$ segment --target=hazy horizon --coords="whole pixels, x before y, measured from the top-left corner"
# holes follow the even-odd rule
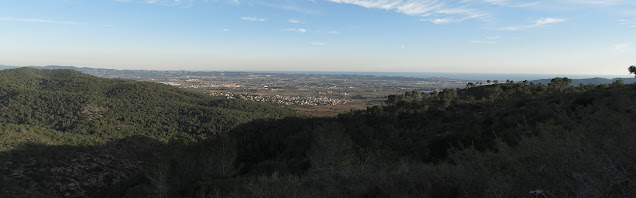
[[[0,32],[3,42],[0,46],[0,63],[10,65],[72,65],[119,69],[279,71],[441,72],[448,73],[558,73],[613,75],[625,75],[627,66],[634,64],[636,23],[636,2],[625,0],[540,0],[532,1],[492,0],[300,0],[107,0],[97,1],[69,0],[24,0],[0,2]]]
[[[515,81],[550,79],[556,77],[567,77],[573,79],[606,78],[606,79],[623,78],[633,78],[633,76],[628,74],[617,75],[587,74],[547,74],[525,73],[464,73],[442,72],[401,72],[379,71],[267,71],[245,70],[196,70],[178,69],[172,70],[150,69],[140,69],[143,71],[177,71],[200,72],[237,72],[260,73],[280,73],[303,74],[314,74],[337,75],[368,75],[394,77],[434,78],[446,78],[462,80],[507,80],[507,79]],[[53,65],[41,66],[32,65],[24,66],[17,66],[0,64],[0,67],[4,66],[11,67],[69,67],[80,68],[103,69],[112,69],[114,68],[100,68],[94,67],[72,66]],[[126,70],[128,69],[113,69],[115,70]]]

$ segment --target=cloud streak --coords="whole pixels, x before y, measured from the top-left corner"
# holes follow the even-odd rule
[[[631,28],[636,28],[636,19],[622,19],[620,20],[617,21],[622,25],[625,25]]]
[[[530,25],[516,26],[507,27],[499,28],[499,30],[511,31],[515,31],[528,29],[535,28],[550,24],[561,23],[567,21],[566,19],[556,18],[551,18],[547,17],[549,18],[543,18],[536,21],[535,22],[535,23]]]
[[[614,45],[615,49],[620,52],[625,52],[631,47],[632,43],[619,43]]]
[[[323,46],[328,44],[325,42],[312,42],[309,44],[317,46]]]
[[[470,0],[400,0],[327,0],[336,3],[349,4],[361,6],[367,8],[371,8],[388,10],[392,10],[403,14],[422,17],[421,21],[429,21],[436,24],[443,24],[459,22],[471,19],[477,19],[486,20],[490,17],[489,13],[474,8],[470,8],[469,4]],[[503,2],[503,1],[490,0],[490,3]]]
[[[190,7],[197,3],[222,3],[238,5],[240,4],[240,0],[114,0],[114,1],[122,3],[138,3],[155,5],[172,6],[179,6]]]
[[[242,20],[250,21],[261,22],[265,22],[266,20],[265,18],[251,17],[241,17]]]
[[[474,41],[469,41],[469,43],[478,44],[496,44],[496,42],[492,41],[486,41],[472,40]]]
[[[288,28],[284,30],[292,32],[304,33],[308,31],[307,30],[303,28]]]
[[[480,0],[483,2],[495,5],[503,6],[508,7],[530,7],[535,6],[541,4],[541,2],[534,2],[520,3],[516,1],[508,0]]]
[[[23,18],[5,17],[1,17],[0,20],[1,21],[21,22],[38,23],[57,24],[75,25],[80,24],[85,24],[83,23],[72,21],[63,21],[53,20],[34,18]]]
[[[626,2],[625,0],[566,0],[567,2],[583,4],[587,4],[604,5],[613,5],[620,4]]]
[[[305,14],[310,15],[317,15],[321,13],[319,10],[308,8],[299,5],[299,2],[304,2],[302,1],[301,1],[279,0],[257,0],[249,2],[258,5],[277,9],[282,10],[296,12]],[[305,1],[308,2],[312,2],[310,1]]]

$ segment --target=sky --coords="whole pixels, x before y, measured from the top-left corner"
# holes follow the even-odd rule
[[[26,66],[65,65],[102,68],[123,69],[244,71],[339,71],[501,73],[628,75],[627,67],[636,64],[636,1],[632,0],[0,0],[0,65]]]

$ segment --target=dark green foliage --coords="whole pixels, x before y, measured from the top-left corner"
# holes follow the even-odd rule
[[[110,142],[100,146],[54,146],[38,144],[24,144],[10,151],[0,152],[0,187],[0,194],[5,197],[84,197],[91,196],[98,191],[108,189],[113,186],[122,185],[122,181],[135,177],[146,164],[161,152],[162,144],[154,139],[141,136],[135,136]]]
[[[572,80],[566,77],[562,78],[553,78],[548,86],[551,90],[561,92],[571,86]]]
[[[555,78],[549,85],[507,82],[427,93],[412,92],[388,97],[386,104],[344,114],[331,118],[282,117],[289,111],[272,106],[233,100],[221,100],[161,85],[120,80],[94,79],[111,82],[91,89],[74,88],[79,92],[51,90],[45,94],[37,83],[13,85],[3,96],[13,108],[3,107],[17,117],[4,116],[1,139],[21,137],[18,142],[35,142],[78,146],[48,146],[7,142],[0,159],[18,163],[0,163],[0,172],[10,176],[2,180],[0,191],[23,197],[45,195],[75,197],[87,196],[104,197],[629,197],[636,193],[636,110],[636,85],[626,85],[620,81],[610,84],[572,86],[568,78]],[[101,185],[80,185],[76,189],[74,181],[87,178],[50,171],[61,166],[74,166],[67,159],[76,159],[85,152],[97,157],[77,162],[77,166],[106,170],[109,179]],[[149,143],[120,140],[101,146],[82,146],[105,142],[104,137],[121,137],[127,134],[144,134],[169,141]],[[57,109],[47,100],[59,100],[64,109]],[[77,173],[90,173],[94,169],[76,168]],[[43,74],[24,72],[36,79],[42,78]],[[38,155],[48,155],[42,160],[28,160]],[[104,163],[112,155],[122,156]],[[26,170],[24,178],[15,170]],[[136,153],[133,148],[138,144],[142,145]],[[90,125],[95,119],[104,123]],[[56,181],[58,185],[51,187],[50,181]],[[136,161],[137,166],[124,166]],[[21,181],[37,181],[28,185]],[[30,95],[47,98],[40,100]],[[12,97],[21,95],[20,101]]]

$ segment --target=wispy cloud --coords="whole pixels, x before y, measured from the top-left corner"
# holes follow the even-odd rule
[[[490,40],[498,40],[503,38],[500,36],[488,36],[487,39]]]
[[[468,41],[469,43],[476,44],[497,44],[497,40],[499,40],[503,38],[500,36],[489,36],[484,39],[478,40],[474,40]]]
[[[299,20],[295,19],[289,19],[288,22],[291,23],[298,24],[303,23]]]
[[[340,32],[335,30],[332,30],[327,32],[329,34],[331,34],[335,35],[340,34]]]
[[[222,3],[239,5],[241,1],[237,0],[115,0],[113,1],[124,3],[139,3],[156,5],[171,6],[177,6],[190,7],[196,4],[197,3]]]
[[[222,30],[222,31],[227,32],[231,31],[230,30],[230,29],[225,28],[223,29]]]
[[[469,4],[470,0],[422,0],[418,1],[414,0],[328,0],[331,2],[357,5],[367,8],[371,8],[391,10],[408,15],[424,17],[420,21],[429,21],[436,24],[444,24],[448,23],[459,22],[470,19],[480,19],[485,20],[489,18],[490,14],[479,9],[471,8]]]
[[[321,13],[320,11],[312,8],[306,8],[303,6],[299,5],[299,2],[304,2],[302,1],[294,1],[288,0],[280,1],[282,0],[277,1],[273,0],[269,0],[265,1],[254,1],[250,2],[255,4],[268,7],[282,10],[296,12],[305,14],[310,15],[317,15]]]
[[[307,30],[303,28],[288,28],[284,30],[288,31],[302,33],[303,33],[307,32]]]
[[[453,8],[449,9],[441,9],[436,12],[447,16],[451,16],[452,17],[437,18],[430,20],[432,22],[436,24],[442,24],[458,22],[464,21],[464,20],[480,18],[484,19],[488,17],[488,13],[481,11],[472,9],[460,8]]]
[[[539,26],[547,24],[556,23],[564,22],[566,21],[565,19],[555,18],[543,18],[541,19],[540,19],[535,22],[535,26]]]
[[[510,7],[530,7],[535,6],[540,4],[542,3],[537,1],[533,2],[522,2],[510,0],[480,0],[486,3],[488,3],[501,6]]]
[[[514,31],[527,29],[534,28],[542,26],[549,24],[561,23],[567,21],[566,19],[556,18],[543,18],[538,20],[533,24],[529,25],[517,26],[513,26],[509,27],[499,28],[499,30]]]
[[[327,43],[325,42],[312,42],[310,43],[311,45],[322,46],[327,45]]]
[[[251,17],[241,17],[242,20],[251,21],[263,22],[267,20],[265,18]]]
[[[478,44],[496,44],[496,42],[492,41],[487,41],[473,40],[474,41],[469,41],[469,43]]]
[[[34,18],[23,18],[5,17],[1,17],[0,20],[1,21],[23,22],[39,23],[58,24],[65,24],[70,25],[85,24],[83,23],[72,21],[63,21],[53,20]]]
[[[188,7],[193,6],[196,0],[144,0],[144,3],[149,4],[165,5],[170,6],[181,6]],[[207,1],[202,1],[205,2]]]
[[[585,4],[589,4],[606,5],[611,5],[620,4],[626,2],[626,0],[564,0],[564,1],[574,3]]]
[[[614,45],[615,49],[620,52],[625,52],[631,47],[632,43],[619,43]]]
[[[617,21],[622,25],[625,25],[632,28],[636,28],[636,19],[622,19],[620,20]]]

